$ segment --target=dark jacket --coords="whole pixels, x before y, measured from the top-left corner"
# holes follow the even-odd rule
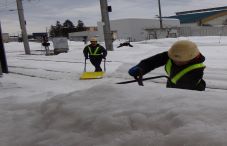
[[[184,89],[197,90],[201,91],[205,90],[206,84],[204,80],[201,78],[203,78],[203,74],[204,68],[197,68],[199,69],[195,69],[187,73],[182,77],[178,80],[176,84],[172,83],[169,78],[166,86],[172,88],[179,88]],[[141,61],[137,66],[140,67],[143,75],[147,73],[156,68],[166,65],[167,61],[170,59],[167,52],[163,52],[148,58]],[[194,65],[192,64],[203,63],[205,60],[205,58],[201,53],[200,56],[192,60],[187,64],[182,66],[177,66],[171,59],[172,63],[172,68],[169,77],[171,78],[181,71],[182,70],[189,66]]]
[[[89,45],[87,45],[84,49],[83,51],[85,58],[88,58],[88,55],[90,59],[91,57],[94,58],[96,57],[101,58],[99,57],[105,58],[107,56],[107,52],[105,48],[102,46],[98,44],[96,46],[92,46],[91,44]],[[89,51],[89,46],[91,48],[91,52],[93,52],[94,53],[97,47],[99,48],[97,52],[97,54],[101,54],[97,56],[92,56]]]

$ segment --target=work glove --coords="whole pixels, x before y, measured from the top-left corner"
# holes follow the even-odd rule
[[[136,77],[142,74],[142,69],[140,67],[136,66],[135,66],[131,68],[130,68],[128,72],[129,74],[130,75]]]

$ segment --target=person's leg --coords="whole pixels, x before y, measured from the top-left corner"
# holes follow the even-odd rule
[[[101,65],[102,58],[101,57],[97,58],[99,57],[95,58],[90,58],[90,60],[92,64],[92,66],[93,64],[95,68],[95,72],[103,71],[102,70],[102,69],[100,65]]]
[[[95,71],[98,72],[102,71],[101,65],[102,59],[102,57],[100,57],[96,59],[96,67],[95,65],[96,69]]]

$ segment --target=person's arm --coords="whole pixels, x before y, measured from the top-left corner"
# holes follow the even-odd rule
[[[88,46],[86,46],[83,51],[84,56],[87,60],[88,58]]]
[[[168,54],[167,52],[164,52],[160,53],[150,57],[143,60],[137,65],[141,70],[141,72],[143,75],[149,72],[154,69],[159,67],[165,65],[168,60],[169,59]]]
[[[101,51],[104,59],[105,57],[106,59],[107,54],[107,50],[102,46],[100,46]]]

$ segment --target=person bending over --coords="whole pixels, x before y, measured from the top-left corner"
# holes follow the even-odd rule
[[[204,91],[206,87],[206,83],[203,78],[203,77],[205,66],[203,63],[205,61],[205,57],[201,54],[196,44],[193,42],[186,40],[182,40],[175,42],[168,51],[162,52],[153,56],[152,56],[141,61],[135,66],[129,69],[128,74],[135,77],[144,75],[158,67],[165,66],[165,70],[169,78],[166,83],[166,87],[171,88],[176,88],[193,90]]]

